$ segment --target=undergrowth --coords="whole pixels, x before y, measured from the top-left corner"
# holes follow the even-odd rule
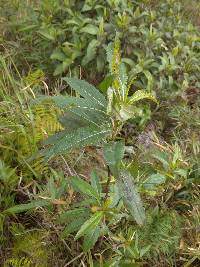
[[[103,1],[78,0],[35,1],[1,0],[0,8],[0,152],[0,265],[6,267],[87,266],[94,267],[153,266],[157,267],[178,266],[200,266],[200,187],[200,137],[199,133],[200,97],[200,79],[199,72],[200,44],[198,2],[173,0],[161,1],[148,0],[136,1],[107,0]]]

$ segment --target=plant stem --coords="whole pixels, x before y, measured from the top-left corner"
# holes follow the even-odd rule
[[[109,191],[109,187],[111,180],[111,172],[109,166],[107,166],[108,176],[108,177],[105,190],[105,200],[107,200]]]

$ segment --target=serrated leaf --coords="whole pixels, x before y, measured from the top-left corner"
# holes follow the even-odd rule
[[[120,120],[125,121],[134,117],[135,115],[135,107],[131,104],[122,104],[120,108],[119,114],[120,116]]]
[[[82,96],[86,98],[86,99],[90,99],[90,100],[95,102],[98,106],[99,105],[103,107],[105,107],[107,106],[107,102],[105,98],[94,86],[83,80],[81,80],[74,78],[63,78],[70,86],[71,87]]]
[[[72,149],[79,148],[89,145],[94,145],[102,141],[110,134],[111,134],[111,130],[108,126],[106,127],[97,128],[97,127],[88,126],[86,127],[82,127],[70,132],[65,135],[57,140],[51,148],[45,153],[48,157],[68,151]]]
[[[125,98],[127,94],[127,87],[128,77],[126,72],[126,68],[124,64],[122,62],[119,67],[119,77],[120,87],[122,99],[126,99]]]
[[[136,186],[133,181],[133,178],[130,173],[126,170],[121,170],[119,174],[116,178],[118,188],[123,200],[125,205],[133,218],[139,225],[143,225],[145,221],[145,212],[142,201],[138,192]]]
[[[91,231],[93,230],[98,226],[102,219],[104,214],[103,211],[99,211],[97,212],[88,220],[84,223],[78,232],[75,237],[75,241],[76,240],[82,236],[87,234]]]
[[[132,104],[139,101],[144,99],[148,99],[153,101],[157,103],[158,103],[158,102],[154,96],[148,92],[147,92],[144,90],[139,90],[135,92],[129,99],[129,104]]]

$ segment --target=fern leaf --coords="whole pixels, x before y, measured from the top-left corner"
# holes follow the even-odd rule
[[[120,191],[125,205],[133,217],[139,225],[143,225],[145,220],[145,211],[143,206],[142,201],[139,194],[133,181],[133,178],[129,172],[125,170],[121,170],[118,177],[116,178],[117,180],[117,184],[119,189],[119,193]]]
[[[5,264],[4,262],[4,267],[30,267],[32,265],[32,261],[30,259],[23,257],[21,258],[14,258],[6,260]]]
[[[85,99],[90,99],[99,106],[104,107],[106,107],[107,103],[106,99],[105,98],[94,86],[83,80],[81,80],[74,78],[63,78],[70,86],[71,87],[83,97],[87,98]]]

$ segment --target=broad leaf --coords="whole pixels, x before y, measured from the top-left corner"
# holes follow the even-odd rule
[[[91,24],[86,25],[84,28],[82,28],[80,32],[84,33],[88,33],[92,35],[97,35],[99,31],[98,27],[95,26]]]
[[[133,181],[133,178],[129,172],[125,170],[121,170],[119,175],[120,176],[116,177],[117,183],[118,188],[123,200],[125,205],[133,217],[139,225],[143,225],[145,221],[145,211],[143,206],[142,201],[138,192],[136,186]]]
[[[125,145],[123,141],[119,142],[114,142],[108,143],[104,145],[104,151],[103,149],[104,154],[104,157],[108,166],[109,166],[114,175],[116,175],[120,164],[122,159],[123,159],[124,155],[125,147]]]
[[[88,208],[75,208],[77,209],[69,210],[64,212],[58,217],[57,222],[61,223],[65,223],[70,221],[75,220],[80,217],[85,217],[89,216],[89,212],[90,213]]]
[[[86,65],[96,57],[96,54],[97,48],[99,45],[99,41],[95,39],[93,39],[89,44],[87,48],[87,54],[83,57],[82,61],[82,65],[84,66]]]
[[[46,156],[49,157],[65,152],[66,152],[72,149],[79,148],[89,145],[93,145],[97,144],[101,141],[103,141],[110,133],[111,135],[111,131],[110,127],[107,126],[103,127],[102,125],[101,129],[96,127],[91,127],[87,126],[89,127],[82,127],[67,134],[57,140],[51,148],[47,151],[43,151]]]
[[[153,190],[157,187],[156,186],[163,184],[166,180],[166,177],[165,176],[158,173],[159,174],[153,174],[148,177],[144,182],[144,185],[145,189],[149,190]]]
[[[83,80],[81,80],[74,78],[63,78],[72,88],[82,96],[86,98],[87,99],[89,99],[95,103],[100,106],[106,107],[107,106],[107,102],[104,96],[92,85]]]

